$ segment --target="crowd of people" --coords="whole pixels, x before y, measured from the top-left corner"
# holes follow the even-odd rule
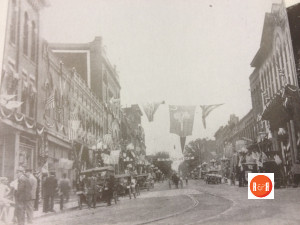
[[[51,172],[49,176],[45,174],[41,181],[40,175],[38,172],[34,172],[30,169],[25,169],[21,167],[17,169],[16,179],[11,182],[10,183],[6,177],[0,177],[0,221],[5,222],[9,222],[10,209],[14,210],[12,220],[19,225],[24,225],[26,219],[29,224],[33,222],[33,212],[39,210],[40,197],[40,193],[42,193],[43,201],[43,212],[54,212],[54,198],[58,192],[60,199],[60,209],[63,210],[64,200],[69,201],[69,193],[71,189],[70,181],[64,173],[63,178],[58,181],[55,176],[55,172]],[[43,187],[41,190],[41,183]]]

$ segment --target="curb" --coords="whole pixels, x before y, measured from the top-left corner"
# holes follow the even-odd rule
[[[44,213],[40,215],[32,217],[34,218],[32,219],[35,219],[47,217],[49,216],[61,214],[69,211],[76,210],[74,209],[78,208],[77,204],[76,206],[72,206],[68,208],[66,208],[63,210],[58,211],[56,212]]]

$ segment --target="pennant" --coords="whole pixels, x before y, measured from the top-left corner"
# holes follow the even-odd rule
[[[185,143],[186,141],[186,137],[180,137],[180,139],[182,154],[184,151]]]
[[[216,104],[214,105],[200,105],[200,106],[202,110],[202,120],[204,128],[206,129],[206,117],[216,108],[224,104]]]
[[[147,117],[149,122],[153,122],[154,118],[154,115],[160,105],[160,104],[164,104],[165,102],[163,101],[161,102],[156,102],[143,104],[143,108],[145,113]]]
[[[192,133],[194,120],[194,118],[195,110],[196,106],[177,106],[171,105],[169,106],[170,116],[170,133],[173,133],[178,135],[181,137],[185,137],[193,134]]]

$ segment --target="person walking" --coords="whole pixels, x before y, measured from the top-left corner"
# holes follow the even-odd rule
[[[70,180],[68,179],[66,174],[64,172],[63,177],[63,178],[59,180],[58,186],[59,190],[60,200],[60,210],[63,210],[64,200],[66,197],[66,202],[70,201],[69,200],[69,192],[71,188]]]
[[[31,169],[26,169],[26,173],[25,174],[27,178],[28,178],[31,185],[31,198],[30,200],[26,202],[25,210],[26,210],[27,219],[28,223],[32,223],[33,219],[33,210],[34,202],[36,197],[37,181],[35,177],[33,176],[32,171]]]
[[[57,187],[57,180],[55,176],[55,172],[50,172],[50,176],[46,178],[44,186],[44,190],[45,200],[44,198],[45,204],[45,212],[55,212],[53,208],[54,206],[54,198]]]
[[[17,187],[15,191],[15,215],[17,219],[18,225],[24,225],[25,223],[25,212],[26,206],[28,201],[31,201],[31,185],[28,177],[26,176],[25,175],[25,169],[20,167],[17,171]]]

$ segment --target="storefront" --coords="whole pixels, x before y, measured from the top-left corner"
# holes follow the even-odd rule
[[[70,180],[74,180],[75,178],[74,170],[73,170],[72,149],[71,144],[68,142],[58,138],[48,133],[47,136],[47,141],[46,145],[48,156],[47,158],[48,166],[49,171],[53,171],[55,172],[58,179],[62,177],[64,173],[68,175],[67,176]]]
[[[275,160],[276,155],[280,157],[284,171],[284,175],[287,179],[288,184],[292,182],[297,183],[299,182],[300,174],[300,101],[299,88],[291,85],[287,85],[282,93],[277,95],[267,105],[262,115],[262,120],[265,120],[269,122],[272,135],[272,149],[268,152],[266,152],[267,157]]]

